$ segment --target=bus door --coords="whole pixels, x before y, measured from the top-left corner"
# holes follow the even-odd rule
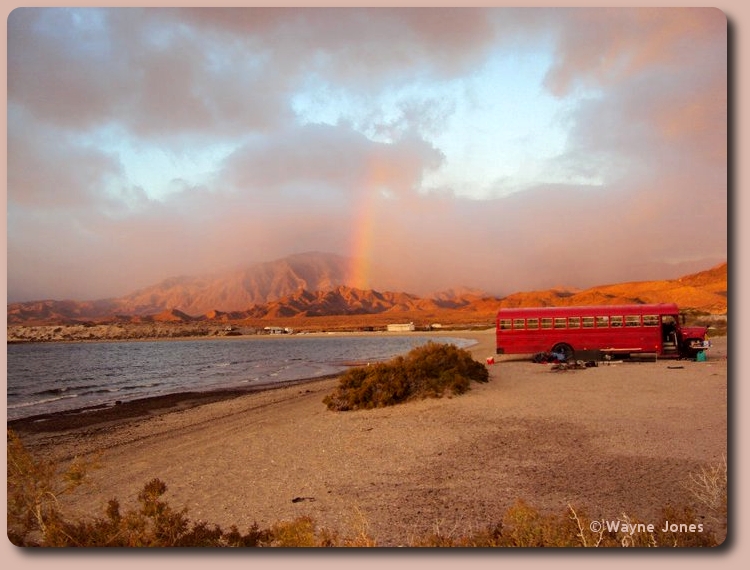
[[[663,353],[668,354],[673,353],[677,353],[678,349],[677,336],[678,324],[677,317],[672,315],[662,315],[661,334]]]

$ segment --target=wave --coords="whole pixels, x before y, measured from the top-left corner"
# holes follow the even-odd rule
[[[19,409],[36,406],[47,404],[58,401],[70,399],[79,397],[79,394],[69,394],[71,395],[66,395],[55,398],[49,398],[40,400],[23,402],[18,403],[14,404],[8,404],[7,407],[9,409]]]
[[[92,389],[100,387],[97,385],[84,385],[82,386],[64,386],[55,388],[51,388],[33,393],[30,396],[60,395],[65,394],[72,390],[79,391],[83,391]]]
[[[91,390],[81,393],[81,396],[85,396],[99,394],[110,394],[120,392],[120,389],[110,388],[100,388]]]

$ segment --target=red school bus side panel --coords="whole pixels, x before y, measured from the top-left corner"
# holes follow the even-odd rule
[[[676,328],[679,310],[676,304],[653,304],[649,305],[625,305],[502,309],[498,312],[496,326],[497,354],[528,354],[556,350],[564,352],[569,357],[576,351],[610,349],[621,352],[641,352],[665,354],[665,348],[673,345],[665,344],[668,323],[673,323]]]

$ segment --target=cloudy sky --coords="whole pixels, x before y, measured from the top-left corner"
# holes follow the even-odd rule
[[[707,268],[727,259],[727,20],[717,9],[165,9],[21,9],[11,12],[7,22],[8,44],[8,300],[95,299],[122,295],[172,276],[205,274],[316,249],[356,258],[358,286],[426,293],[462,284],[496,294],[561,285],[580,287],[622,281],[669,278]]]

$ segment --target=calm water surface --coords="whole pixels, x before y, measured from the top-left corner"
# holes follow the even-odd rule
[[[475,342],[460,338],[410,336],[296,337],[273,338],[209,339],[178,341],[56,343],[10,344],[7,348],[7,403],[9,420],[42,414],[105,405],[147,397],[183,392],[261,386],[324,376],[341,372],[351,363],[385,360],[431,341],[452,343],[464,349]]]

